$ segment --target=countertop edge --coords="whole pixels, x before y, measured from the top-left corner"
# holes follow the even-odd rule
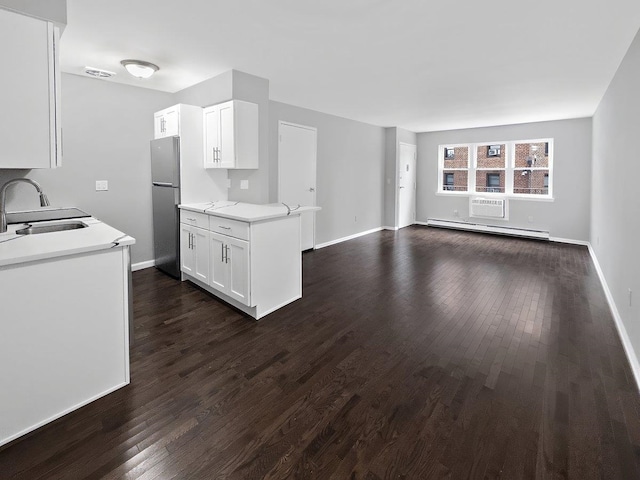
[[[272,214],[250,217],[235,215],[231,213],[221,211],[222,209],[233,208],[233,206],[226,206],[216,210],[211,210],[210,207],[204,208],[190,204],[179,204],[178,209],[201,213],[212,216],[216,216],[249,223],[254,223],[262,221],[295,215],[299,215],[305,212],[316,211],[322,210],[320,207],[301,207],[295,210],[276,212]],[[262,207],[260,204],[256,206]]]

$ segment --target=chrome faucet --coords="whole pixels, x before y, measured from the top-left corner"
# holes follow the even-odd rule
[[[39,183],[28,178],[18,178],[6,182],[0,189],[0,233],[4,233],[7,231],[6,206],[6,192],[9,186],[22,182],[28,183],[34,186],[39,194],[41,207],[49,206],[50,204],[47,197],[43,191]]]

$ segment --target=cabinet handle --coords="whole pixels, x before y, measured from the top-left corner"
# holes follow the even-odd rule
[[[225,263],[228,263],[229,262],[228,249],[228,245],[225,245]]]
[[[191,249],[192,245],[191,244],[191,233],[189,233],[188,236],[188,249]]]
[[[192,237],[191,243],[192,249],[195,249],[195,234],[191,234],[191,239]]]
[[[197,220],[194,218],[193,218],[186,217],[186,220],[194,222]]]
[[[219,228],[227,230],[231,230],[232,229],[231,227],[227,227],[219,225],[218,226]]]
[[[224,262],[224,244],[221,243],[221,262]]]

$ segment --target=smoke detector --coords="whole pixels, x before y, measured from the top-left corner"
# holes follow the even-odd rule
[[[88,66],[86,66],[85,69],[85,73],[90,76],[97,78],[108,78],[117,74],[114,72],[108,71],[106,70]]]

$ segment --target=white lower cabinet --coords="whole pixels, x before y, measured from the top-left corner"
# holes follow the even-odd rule
[[[209,265],[210,251],[208,243],[209,241],[209,231],[204,229],[181,223],[180,228],[181,232],[180,237],[181,271],[205,283],[209,283]]]
[[[301,256],[300,249],[300,215],[285,215],[261,220],[245,221],[228,218],[208,212],[204,214],[182,209],[181,214],[181,267],[183,279],[193,281],[209,292],[256,319],[261,318],[302,296]]]
[[[210,232],[210,286],[247,306],[251,306],[250,297],[249,249],[249,242],[224,235]]]

